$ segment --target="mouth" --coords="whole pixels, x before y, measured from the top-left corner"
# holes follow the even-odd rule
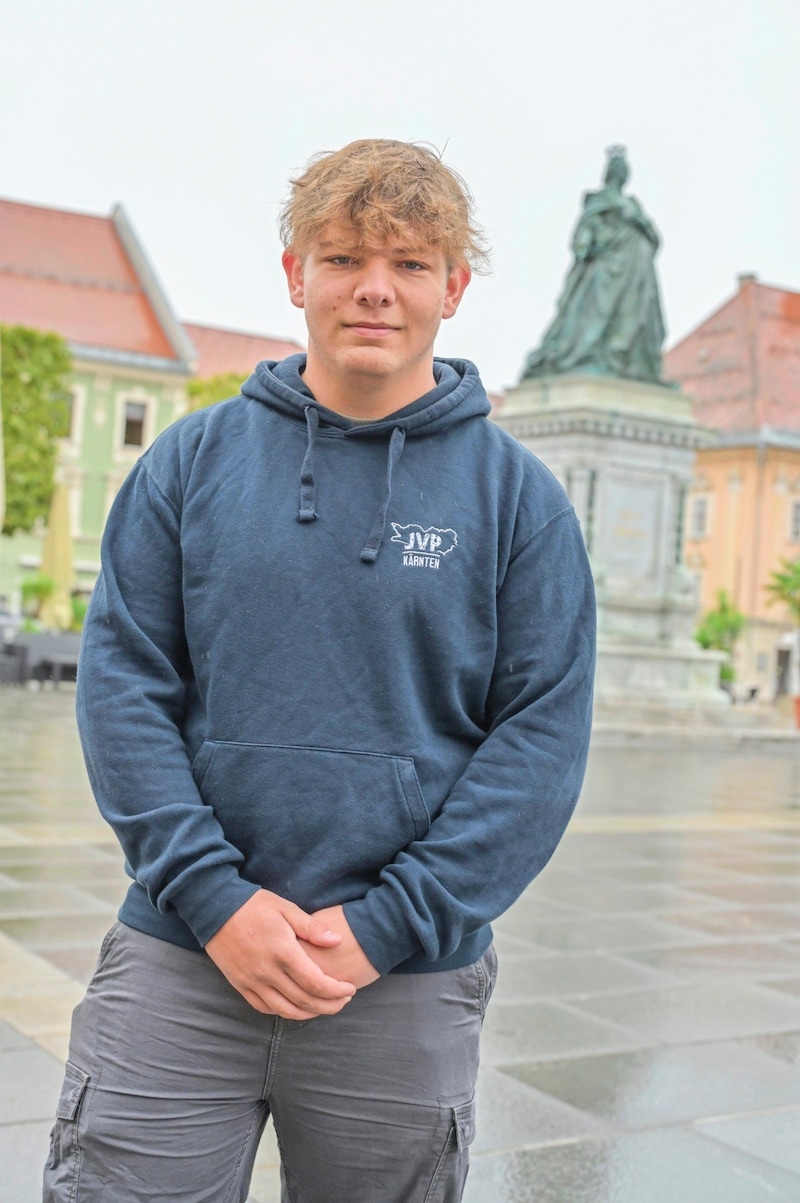
[[[380,338],[385,337],[395,332],[396,328],[387,324],[375,323],[353,323],[346,326],[350,330],[355,334],[365,338]]]

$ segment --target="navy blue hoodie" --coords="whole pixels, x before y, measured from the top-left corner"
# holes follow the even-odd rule
[[[260,886],[311,910],[342,903],[355,937],[378,972],[419,972],[462,966],[479,957],[491,938],[490,922],[511,904],[552,855],[576,803],[585,767],[590,723],[595,624],[593,588],[581,533],[567,497],[542,463],[486,418],[490,407],[475,368],[466,361],[435,361],[436,388],[417,402],[376,423],[357,424],[318,405],[303,383],[301,356],[259,365],[238,397],[183,418],[160,436],[131,472],[112,507],[103,542],[102,567],[84,628],[78,695],[79,727],[97,804],[118,835],[134,880],[119,915],[125,924],[185,947],[200,948]]]

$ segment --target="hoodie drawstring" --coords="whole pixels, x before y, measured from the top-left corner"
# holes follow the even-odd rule
[[[314,474],[313,455],[316,436],[319,424],[319,417],[318,410],[313,406],[309,405],[304,408],[307,427],[307,450],[302,464],[300,478],[300,506],[298,514],[298,522],[311,522],[317,518],[316,509],[316,486]]]
[[[397,426],[392,432],[389,442],[387,462],[385,497],[377,513],[371,530],[359,558],[366,563],[374,563],[377,558],[385,530],[386,518],[391,497],[393,471],[402,454],[405,442],[405,431]],[[297,521],[308,522],[316,521],[316,487],[313,457],[319,422],[318,410],[309,404],[304,409],[307,427],[307,447],[300,472],[300,504]]]
[[[360,554],[361,561],[368,563],[374,563],[377,558],[384,533],[388,507],[391,499],[392,477],[393,471],[402,454],[405,441],[405,431],[397,426],[392,432],[388,449],[385,498],[376,516],[372,529]]]

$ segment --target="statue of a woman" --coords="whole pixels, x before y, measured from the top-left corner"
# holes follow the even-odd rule
[[[624,147],[610,147],[603,189],[585,194],[584,208],[571,243],[576,259],[567,277],[555,317],[540,346],[529,354],[522,378],[553,374],[588,373],[660,382],[661,349],[665,335],[654,262],[659,243],[658,234],[636,199],[622,194],[629,174]]]

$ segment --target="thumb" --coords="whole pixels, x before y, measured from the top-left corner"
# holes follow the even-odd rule
[[[289,903],[284,911],[284,916],[298,938],[321,947],[334,947],[341,943],[342,938],[340,934],[331,929],[330,925],[321,917],[317,915],[309,915],[293,904]]]

